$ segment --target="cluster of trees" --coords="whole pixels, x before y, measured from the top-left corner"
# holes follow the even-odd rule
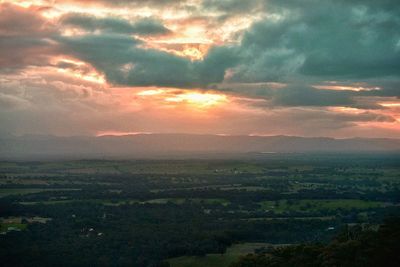
[[[93,203],[68,203],[55,205],[35,205],[28,207],[13,208],[2,205],[9,214],[16,212],[27,215],[37,215],[53,218],[45,224],[35,223],[29,225],[27,230],[19,232],[10,232],[0,238],[0,262],[6,262],[8,266],[129,266],[146,267],[161,263],[164,259],[186,255],[202,256],[209,253],[223,253],[233,242],[260,242],[289,243],[324,239],[328,233],[325,229],[329,226],[330,222],[319,220],[308,221],[304,220],[286,220],[250,221],[226,218],[204,213],[199,205],[186,204],[178,205],[171,204],[157,205],[124,205],[111,207]]]
[[[301,267],[335,267],[339,266],[344,267],[375,267],[379,266],[394,267],[399,266],[400,260],[400,217],[388,219],[377,231],[371,229],[367,230],[363,230],[359,226],[351,228],[347,227],[332,241],[328,244],[313,244],[282,247],[276,248],[271,251],[254,254],[250,254],[241,258],[237,263],[232,264],[232,267],[290,267],[294,266]]]

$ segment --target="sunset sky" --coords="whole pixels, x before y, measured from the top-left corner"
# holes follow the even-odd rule
[[[229,135],[281,135],[347,137],[400,137],[400,5],[398,0],[189,0],[42,0],[22,1],[0,0],[0,136],[35,134],[66,136],[147,133],[199,133]]]

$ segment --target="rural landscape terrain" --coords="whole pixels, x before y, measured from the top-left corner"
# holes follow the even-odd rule
[[[20,162],[4,161],[0,163],[0,213],[1,217],[0,260],[11,266],[168,266],[176,267],[197,266],[258,266],[253,264],[247,265],[234,265],[256,260],[245,256],[254,252],[259,262],[264,254],[291,248],[296,244],[326,244],[339,235],[353,235],[366,231],[376,232],[385,219],[400,215],[400,174],[399,157],[391,154],[376,155],[346,154],[269,154],[255,159],[235,160],[84,160],[41,162]],[[349,260],[349,255],[334,254],[325,256],[325,261],[330,262]],[[314,258],[315,248],[310,255],[302,251],[302,256]]]
[[[0,0],[0,267],[400,267],[400,0]]]

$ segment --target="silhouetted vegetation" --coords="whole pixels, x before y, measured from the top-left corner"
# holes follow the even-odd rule
[[[238,262],[231,265],[231,267],[289,267],[293,266],[304,267],[330,266],[355,267],[374,267],[378,266],[397,267],[400,261],[400,217],[385,220],[384,224],[380,226],[378,230],[367,229],[363,230],[360,226],[346,227],[343,230],[335,239],[328,244],[307,244],[267,249],[260,249],[257,253],[244,256]]]

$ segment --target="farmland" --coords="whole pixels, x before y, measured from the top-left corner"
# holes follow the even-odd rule
[[[13,265],[34,266],[39,258],[42,266],[65,266],[106,265],[115,264],[121,266],[228,266],[239,258],[261,247],[314,242],[326,243],[348,225],[377,226],[387,217],[400,214],[400,169],[397,155],[268,155],[262,158],[242,160],[88,160],[41,162],[0,162],[0,192],[1,246],[0,259]],[[59,258],[67,254],[69,258],[60,263]]]
[[[208,254],[202,257],[194,256],[186,256],[174,258],[169,260],[171,267],[200,267],[204,266],[213,267],[227,267],[236,261],[241,256],[254,252],[254,250],[265,247],[271,246],[271,244],[263,243],[244,243],[240,244],[236,244],[229,247],[225,253],[221,254]]]

